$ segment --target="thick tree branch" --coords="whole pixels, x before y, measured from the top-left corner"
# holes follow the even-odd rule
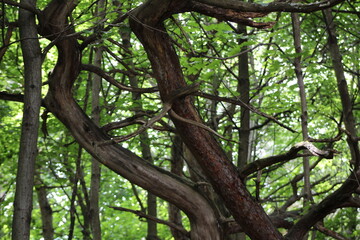
[[[236,169],[226,156],[225,152],[221,148],[215,139],[207,131],[200,127],[172,118],[175,125],[184,142],[190,150],[210,180],[215,190],[222,198],[225,204],[236,220],[243,228],[246,233],[254,240],[267,238],[269,240],[282,239],[281,235],[273,225],[271,221],[259,204],[254,202],[238,174]],[[188,1],[150,0],[135,10],[132,16],[130,16],[130,25],[132,29],[142,43],[147,53],[153,68],[154,74],[157,80],[159,86],[159,90],[163,101],[170,97],[174,90],[184,87],[186,85],[180,65],[178,57],[173,47],[172,42],[165,30],[162,21],[176,12],[181,12],[186,9]],[[186,98],[175,100],[171,109],[178,115],[184,118],[201,123],[202,122],[192,103],[190,98]]]
[[[276,23],[274,22],[269,22],[265,23],[261,22],[255,22],[249,19],[252,18],[264,16],[264,14],[257,13],[243,12],[238,11],[230,9],[226,9],[194,1],[192,4],[192,10],[201,13],[205,15],[214,17],[220,20],[225,20],[234,22],[253,27],[262,29],[271,27]]]
[[[10,0],[3,0],[1,1],[8,5],[18,7],[18,8],[26,10],[32,13],[37,15],[40,14],[40,10],[37,9],[32,5],[22,2],[17,2]]]
[[[99,146],[99,143],[110,140],[109,136],[102,131],[81,109],[73,98],[71,89],[81,69],[81,57],[80,48],[76,40],[75,36],[61,39],[56,42],[59,59],[52,73],[49,77],[49,92],[45,99],[46,107],[67,127],[79,144],[83,147],[94,157],[109,168],[138,185],[164,199],[176,205],[188,215],[192,229],[191,236],[195,239],[219,239],[219,233],[215,214],[209,203],[184,180],[166,171],[155,167],[128,150],[116,144]],[[43,17],[40,21],[41,29],[41,33],[45,36],[53,36],[60,33],[71,35],[73,30],[68,27],[67,18],[74,6],[75,2],[71,1],[64,1],[52,0],[43,12]]]
[[[11,101],[22,102],[23,104],[24,100],[24,95],[22,94],[15,94],[9,93],[2,91],[0,91],[0,99],[2,100],[6,100]]]
[[[275,12],[295,12],[308,13],[321,10],[332,7],[344,1],[345,0],[328,0],[318,1],[314,3],[310,3],[308,4],[279,1],[274,1],[270,3],[254,3],[242,1],[234,0],[221,0],[223,1],[215,0],[193,0],[192,2],[193,4],[200,3],[215,7],[237,11],[242,12],[266,13]]]

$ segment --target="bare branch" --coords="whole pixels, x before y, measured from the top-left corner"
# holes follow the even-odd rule
[[[314,3],[305,4],[280,1],[274,1],[270,3],[254,3],[242,1],[234,0],[225,0],[221,1],[215,0],[197,0],[192,2],[193,4],[200,3],[215,7],[217,7],[225,9],[229,9],[240,12],[266,13],[275,12],[295,12],[308,13],[332,7],[344,1],[345,0],[328,0],[318,1]]]
[[[253,112],[259,115],[269,119],[284,128],[290,131],[291,132],[295,133],[296,131],[280,122],[274,117],[263,112],[262,112],[249,104],[244,103],[244,102],[239,99],[234,99],[223,97],[216,96],[209,94],[201,92],[198,92],[194,95],[198,96],[213,100],[222,101],[230,103],[244,107]]]
[[[187,236],[189,236],[189,233],[183,228],[178,225],[171,222],[160,219],[149,215],[141,211],[128,209],[127,208],[112,206],[108,206],[116,210],[128,212],[135,214],[140,217],[143,218],[149,219],[155,222],[169,226],[171,228],[175,229],[180,232],[186,235]]]
[[[340,234],[335,232],[331,230],[326,228],[322,223],[317,223],[315,226],[316,229],[326,235],[338,240],[347,240],[349,239],[345,237]]]
[[[88,64],[82,64],[82,69],[87,71],[92,72],[103,78],[111,84],[115,86],[120,89],[132,92],[143,93],[149,93],[156,92],[159,90],[155,87],[151,88],[135,88],[124,85],[117,81],[113,77],[108,74],[102,69],[96,66]]]
[[[336,151],[332,149],[327,151],[321,150],[315,147],[312,143],[305,141],[304,141],[294,145],[288,152],[279,155],[273,156],[259,160],[258,160],[247,165],[242,169],[241,168],[240,172],[242,176],[246,176],[250,174],[255,171],[260,170],[268,166],[281,162],[290,160],[299,157],[298,152],[301,150],[307,149],[314,156],[320,156],[329,159],[333,158],[334,153],[336,153]]]

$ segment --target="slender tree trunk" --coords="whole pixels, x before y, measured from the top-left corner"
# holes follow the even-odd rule
[[[249,141],[250,135],[250,114],[249,110],[245,108],[241,108],[241,118],[240,120],[241,124],[239,132],[239,137],[241,144],[238,150],[238,167],[241,168],[245,166],[248,162],[249,155],[250,139]],[[249,57],[247,52],[240,55],[238,59],[239,63],[238,64],[239,68],[238,73],[238,89],[237,89],[240,94],[240,100],[245,103],[249,103],[250,98],[249,95],[250,90],[249,69],[249,60],[248,62]],[[238,33],[243,36],[247,36],[246,26],[242,25],[238,25]],[[245,43],[246,39],[240,39],[239,44]],[[243,51],[248,48],[244,47],[240,50]]]
[[[308,132],[308,121],[307,104],[305,86],[303,76],[301,61],[301,55],[302,51],[301,42],[301,34],[299,14],[297,13],[291,13],[293,32],[295,51],[298,56],[295,57],[294,62],[295,71],[299,88],[299,92],[301,105],[301,116],[302,136],[304,141],[308,140],[309,137]],[[310,168],[309,157],[304,157],[303,160],[304,182],[304,204],[307,205],[306,201],[307,202],[312,199],[311,192],[310,172]]]
[[[347,180],[343,183],[341,187],[329,195],[307,213],[289,230],[286,236],[286,239],[292,239],[297,240],[303,238],[312,226],[332,212],[337,208],[339,208],[341,203],[349,199],[358,187],[358,181],[360,157],[360,153],[358,143],[354,116],[352,110],[352,102],[349,94],[344,72],[335,30],[331,9],[325,9],[323,13],[326,23],[329,37],[328,41],[329,49],[332,60],[338,86],[338,88],[343,110],[343,117],[345,126],[348,136],[347,140],[351,155],[351,163],[354,167],[354,171],[350,175]]]
[[[239,139],[241,143],[238,149],[238,161],[237,166],[240,168],[244,167],[248,162],[249,157],[250,137],[250,113],[248,109],[242,107],[241,109],[240,120]],[[240,95],[240,100],[245,103],[249,103],[250,99],[249,94],[250,90],[249,63],[249,56],[247,52],[245,52],[238,57],[238,83],[237,90]],[[247,33],[246,26],[239,24],[238,27],[238,34],[241,34],[242,37],[246,37]],[[245,240],[246,238],[245,233],[240,233],[233,236],[233,240]],[[243,38],[238,41],[239,45],[245,42],[247,40]],[[242,47],[240,51],[243,51],[247,49],[246,47]]]
[[[175,135],[173,140],[172,151],[172,155],[171,172],[181,177],[182,177],[183,173],[184,160],[183,157],[183,143],[180,137],[181,136]],[[179,226],[183,227],[182,222],[182,218],[181,213],[179,208],[172,204],[169,204],[169,221],[178,225]],[[181,232],[175,229],[171,228],[170,230],[175,240],[188,240],[190,239]]]
[[[328,42],[330,54],[332,61],[336,77],[338,89],[340,96],[343,110],[343,114],[345,127],[349,135],[347,139],[351,154],[352,157],[351,164],[355,166],[355,169],[359,169],[360,161],[360,153],[357,139],[356,122],[352,110],[352,101],[349,93],[347,84],[342,63],[342,58],[337,40],[336,34],[336,30],[332,13],[331,9],[327,9],[322,11],[323,12],[327,26],[328,36],[329,34]]]
[[[44,240],[53,240],[54,238],[53,217],[53,212],[50,204],[48,200],[46,186],[42,183],[39,172],[38,174],[37,172],[35,178],[36,178],[35,182],[38,199],[39,204],[40,208],[42,223],[43,236]]]
[[[101,240],[101,227],[99,205],[99,196],[100,188],[101,170],[100,163],[94,158],[92,158],[91,176],[90,195],[90,222],[92,230],[93,240]],[[95,124],[100,125],[100,106],[99,99],[101,83],[101,77],[95,74],[92,80],[92,117]],[[105,13],[104,9],[105,5],[105,0],[100,0],[97,5],[95,16],[99,17],[99,21],[101,21]],[[102,52],[102,48],[95,48],[94,61],[94,66],[101,67]],[[103,24],[100,24],[96,30],[101,31],[103,27]]]
[[[100,163],[94,158],[92,158],[91,172],[90,195],[90,219],[93,237],[94,240],[101,240],[101,226],[100,219],[99,202],[100,182],[101,174],[101,170]],[[100,119],[100,111],[99,98],[101,81],[101,77],[95,75],[92,80],[92,118],[95,124],[99,125]],[[94,65],[99,66],[99,68],[101,64],[102,50],[97,48],[95,51],[94,61]]]
[[[17,240],[29,239],[32,207],[32,200],[35,169],[35,161],[37,153],[37,144],[39,120],[39,116],[41,101],[41,88],[42,84],[41,77],[41,52],[37,32],[37,27],[35,21],[35,15],[23,9],[19,9],[19,21],[21,44],[24,62],[25,86],[24,106],[20,144],[18,167],[16,181],[16,188],[14,204],[14,211],[12,229],[12,239]],[[22,0],[21,3],[35,7],[37,1],[27,0]]]
[[[140,140],[140,145],[142,154],[142,158],[146,160],[150,163],[153,163],[153,159],[151,153],[150,144],[150,140],[147,132],[145,131],[139,134]],[[157,200],[155,195],[148,191],[147,198],[147,214],[154,217],[157,217]],[[147,240],[158,240],[157,231],[157,223],[147,218]],[[143,109],[141,102],[141,94],[132,92],[132,96],[134,108],[134,114],[140,113]],[[130,35],[129,31],[121,33],[124,46],[130,54],[132,52],[131,48]],[[131,87],[138,88],[139,86],[138,80],[136,76],[131,74],[129,77]],[[128,63],[130,68],[134,69],[134,65],[130,55]]]

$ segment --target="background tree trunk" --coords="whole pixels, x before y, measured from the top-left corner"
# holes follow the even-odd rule
[[[151,154],[150,143],[150,139],[148,135],[147,130],[139,134],[142,157],[144,159],[150,163],[153,163],[153,159]],[[130,40],[130,32],[125,31],[120,33],[123,41],[124,47],[129,55],[128,54],[129,59],[127,63],[130,69],[135,69],[134,64],[132,58],[132,48]],[[147,215],[157,218],[157,200],[155,195],[148,191],[147,198]],[[157,231],[157,223],[151,219],[147,219],[147,240],[158,240]],[[135,114],[140,114],[144,111],[141,103],[141,94],[139,93],[132,92],[133,105],[133,109]],[[139,88],[138,80],[136,76],[130,73],[129,78],[131,87],[135,88]]]
[[[101,167],[99,162],[94,158],[92,158],[91,174],[90,197],[90,219],[93,237],[94,240],[101,240],[101,224],[100,220],[99,199],[100,188],[101,172]],[[100,100],[99,102],[100,94],[101,82],[102,78],[98,75],[94,75],[92,81],[92,100],[91,104],[92,108],[92,117],[95,124],[100,125]],[[97,17],[99,22],[102,22],[105,17],[105,0],[100,0],[97,5],[96,10],[95,17]],[[96,46],[95,51],[93,64],[97,67],[101,67],[102,52],[102,48]],[[103,24],[98,24],[96,30],[96,34],[103,30]]]
[[[36,173],[35,179],[35,183],[38,199],[40,209],[41,213],[42,224],[43,236],[44,240],[53,240],[54,238],[53,217],[53,212],[47,196],[47,192],[46,187],[42,181],[39,173]]]
[[[32,202],[35,168],[35,161],[37,154],[37,146],[39,122],[39,116],[41,101],[41,89],[42,85],[41,72],[41,52],[37,32],[37,28],[34,14],[24,9],[19,9],[19,22],[21,43],[21,47],[23,55],[24,65],[24,74],[25,86],[24,105],[20,145],[20,149],[16,182],[16,188],[14,204],[14,210],[12,230],[12,239],[17,240],[22,240],[29,239],[32,207]],[[35,7],[37,1],[29,0],[22,0],[20,3]]]
[[[330,55],[332,60],[333,66],[337,81],[338,91],[339,92],[343,110],[343,114],[345,127],[349,134],[347,139],[351,154],[352,158],[350,163],[354,166],[356,170],[360,168],[360,153],[357,138],[356,122],[353,114],[352,107],[352,101],[348,89],[347,82],[345,77],[344,70],[342,62],[342,58],[339,47],[336,34],[336,29],[333,18],[331,9],[327,9],[322,11],[323,12],[327,27],[328,35],[328,43]]]

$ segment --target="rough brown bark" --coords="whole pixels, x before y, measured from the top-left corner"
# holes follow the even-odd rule
[[[249,159],[250,139],[250,113],[249,109],[242,107],[241,109],[240,120],[239,139],[241,143],[238,148],[238,160],[237,165],[240,169],[247,165]],[[239,56],[238,60],[238,64],[239,68],[238,71],[238,83],[237,90],[240,95],[240,100],[245,103],[249,105],[250,97],[250,85],[249,62],[249,56],[248,51]],[[239,24],[238,27],[238,33],[245,38],[239,40],[239,46],[246,41],[247,31],[246,26]],[[233,237],[233,240],[245,240],[247,236],[243,233],[239,233]],[[241,51],[247,50],[247,47],[242,47]]]
[[[220,234],[216,218],[212,209],[204,198],[199,194],[185,181],[171,174],[153,166],[129,151],[116,144],[97,126],[87,117],[74,100],[71,93],[71,88],[80,71],[81,61],[80,63],[81,56],[78,44],[73,37],[61,38],[65,35],[58,34],[69,34],[73,32],[65,20],[75,5],[73,1],[61,1],[53,0],[44,11],[40,20],[41,32],[44,36],[58,36],[59,40],[56,43],[59,58],[54,70],[49,79],[49,92],[45,99],[45,103],[47,107],[58,119],[62,121],[81,145],[98,160],[109,168],[138,185],[164,199],[174,204],[186,213],[190,220],[191,228],[191,238],[195,240],[210,239],[220,239]]]
[[[176,127],[185,143],[194,155],[211,182],[216,192],[221,196],[230,212],[248,235],[253,239],[282,239],[281,235],[273,225],[271,221],[259,204],[255,203],[245,187],[234,165],[229,161],[217,142],[206,130],[193,125],[173,118]],[[166,18],[174,11],[181,12],[181,7],[188,3],[185,1],[163,1],[156,0],[152,1],[148,1],[137,9],[132,13],[134,17],[130,17],[130,24],[132,29],[144,46],[152,65],[153,70],[159,86],[159,90],[163,101],[166,102],[176,90],[186,86],[181,70],[178,58],[172,44],[171,40],[167,34],[162,22]],[[200,118],[188,97],[173,101],[172,109],[175,113],[183,118],[190,119],[193,121],[201,122]]]
[[[23,53],[25,81],[24,107],[21,134],[18,167],[16,181],[16,188],[14,204],[14,211],[12,227],[12,239],[17,240],[29,239],[30,233],[30,227],[32,207],[32,202],[35,168],[35,161],[37,154],[37,145],[39,121],[39,115],[41,103],[41,52],[37,34],[37,28],[34,14],[20,8],[19,15],[19,21],[21,44],[22,53]],[[36,1],[30,0],[22,0],[21,3],[35,7]]]
[[[241,144],[238,151],[238,167],[240,168],[244,167],[248,162],[249,155],[250,135],[250,113],[249,109],[243,107],[241,110],[241,124],[239,132],[239,137]],[[248,105],[250,97],[249,95],[250,89],[250,83],[248,54],[247,52],[239,56],[239,61],[238,66],[239,64],[238,85],[238,91],[240,94],[240,100]],[[246,26],[240,24],[238,27],[239,34],[245,36],[247,35]],[[241,44],[246,40],[240,39],[238,44]],[[245,51],[246,47],[241,49],[241,51]]]
[[[318,1],[314,3],[305,4],[301,3],[294,3],[286,1],[275,1],[265,4],[249,2],[233,0],[221,0],[223,1],[215,0],[194,0],[191,2],[197,2],[220,8],[236,10],[240,12],[254,12],[259,13],[282,12],[302,12],[307,13],[324,9],[334,6],[344,1],[345,0],[330,0]]]

